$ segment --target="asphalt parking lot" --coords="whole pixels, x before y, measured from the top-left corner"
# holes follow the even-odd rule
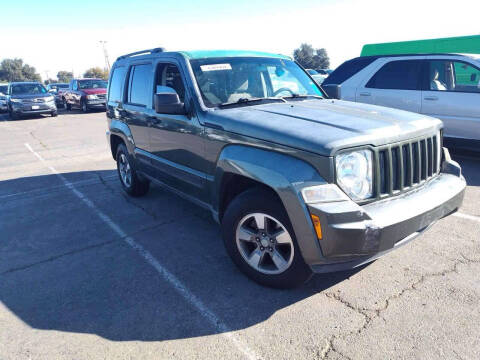
[[[421,237],[360,270],[316,276],[300,289],[285,291],[268,289],[251,282],[236,269],[224,250],[218,227],[207,212],[153,185],[148,197],[135,199],[124,196],[105,138],[106,123],[104,112],[85,114],[71,112],[59,114],[58,118],[42,117],[12,121],[0,114],[0,359],[292,359],[480,359],[480,160],[458,157],[469,185],[463,207],[459,213],[442,220]]]

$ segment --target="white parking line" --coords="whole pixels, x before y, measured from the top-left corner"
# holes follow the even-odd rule
[[[112,221],[110,217],[97,208],[93,202],[82,193],[76,189],[74,185],[71,183],[53,167],[48,165],[47,161],[36,152],[32,148],[28,143],[25,143],[26,148],[44,164],[51,172],[59,177],[67,188],[68,188],[83,202],[92,210],[114,231],[132,248],[150,264],[169,284],[173,286],[178,293],[189,303],[219,332],[233,343],[239,351],[243,353],[249,360],[262,359],[258,355],[238,338],[227,325],[196,296],[173,274],[163,267],[159,262],[152,254],[124,232],[117,224]]]
[[[457,217],[466,219],[471,220],[478,222],[480,222],[480,217],[457,212],[453,214],[453,215]]]

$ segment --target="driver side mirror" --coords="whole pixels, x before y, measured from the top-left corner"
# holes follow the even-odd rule
[[[341,85],[335,84],[329,84],[325,85],[321,85],[321,86],[325,91],[329,97],[329,98],[336,99],[341,99]]]
[[[175,92],[167,93],[159,93],[155,94],[154,100],[155,106],[155,112],[161,114],[184,115],[186,114],[185,106],[184,103],[180,102],[179,95]]]

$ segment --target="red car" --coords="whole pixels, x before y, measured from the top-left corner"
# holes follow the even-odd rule
[[[105,109],[106,105],[107,81],[100,79],[85,78],[87,79],[72,79],[70,82],[69,87],[63,94],[63,104],[65,109],[70,110],[73,108],[78,108],[87,113],[91,109]]]

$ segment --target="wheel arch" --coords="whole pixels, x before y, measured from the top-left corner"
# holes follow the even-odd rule
[[[218,221],[220,222],[230,202],[240,193],[254,186],[262,187],[277,197],[284,208],[293,228],[304,259],[308,264],[318,261],[321,251],[307,208],[300,194],[300,189],[307,184],[312,185],[327,183],[311,165],[304,161],[289,155],[273,151],[241,145],[231,145],[224,148],[218,159],[213,181],[212,198],[212,207]]]
[[[109,128],[109,143],[113,159],[116,160],[116,154],[118,145],[122,143],[125,144],[130,155],[134,156],[135,147],[132,135],[130,130],[127,124],[118,120],[112,119]]]

